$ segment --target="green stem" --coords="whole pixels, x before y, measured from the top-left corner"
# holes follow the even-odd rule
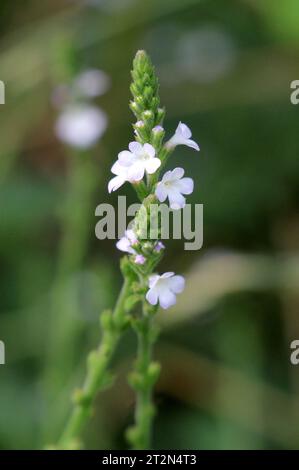
[[[151,435],[152,421],[154,413],[154,407],[152,403],[152,391],[151,387],[145,387],[137,392],[136,416],[135,414],[136,424],[140,429],[139,441],[136,442],[138,448],[145,449],[150,447]],[[150,326],[148,317],[144,321],[144,331],[138,334],[138,351],[137,356],[139,364],[140,373],[146,373],[150,365],[151,357],[151,343],[149,337]]]
[[[125,304],[130,294],[130,281],[126,278],[118,298],[113,314],[109,313],[104,314],[102,319],[103,335],[101,343],[98,349],[92,352],[89,356],[88,361],[87,374],[82,389],[76,392],[74,399],[75,406],[67,423],[58,445],[59,448],[70,449],[78,447],[78,440],[82,430],[90,416],[92,404],[97,393],[106,386],[109,381],[107,370],[120,338],[122,332],[127,322],[127,318]]]
[[[155,413],[155,407],[153,401],[153,388],[158,378],[160,370],[159,364],[152,361],[152,346],[156,339],[157,331],[153,323],[154,316],[153,313],[148,311],[148,306],[144,300],[143,314],[142,318],[136,321],[133,325],[136,331],[138,344],[137,357],[135,368],[130,377],[130,382],[136,393],[135,425],[127,431],[128,438],[133,448],[142,450],[150,448],[151,444],[153,421]]]
[[[143,202],[144,198],[148,195],[147,187],[143,181],[136,183],[133,186],[140,201]]]

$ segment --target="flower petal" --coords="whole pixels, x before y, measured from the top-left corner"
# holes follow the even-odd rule
[[[180,179],[176,184],[176,188],[178,189],[180,193],[185,194],[187,195],[192,193],[194,188],[194,182],[192,178],[188,178],[187,177]]]
[[[156,305],[158,301],[158,294],[156,289],[155,288],[150,288],[146,294],[146,300],[152,305]]]
[[[185,281],[184,277],[179,275],[176,275],[169,279],[169,284],[170,288],[173,292],[177,294],[182,292],[184,289],[185,285]]]
[[[161,163],[161,160],[157,158],[152,158],[148,160],[146,160],[144,165],[146,170],[148,174],[152,174],[156,172],[156,170],[160,167]]]
[[[185,197],[177,191],[176,191],[173,190],[168,192],[168,195],[170,206],[171,209],[176,210],[181,209],[185,207]]]
[[[156,274],[149,276],[149,286],[150,288],[154,287],[157,282],[160,278],[160,276]]]
[[[173,170],[172,169],[171,175],[171,179],[181,179],[183,177],[184,173],[185,173],[183,168],[178,167]]]
[[[132,153],[137,154],[141,153],[143,149],[142,144],[141,144],[138,142],[134,141],[129,143],[129,149]]]
[[[177,133],[181,134],[184,139],[189,139],[192,135],[190,128],[185,124],[181,122],[180,122],[176,130],[176,134]]]
[[[174,272],[166,272],[160,276],[161,278],[166,279],[171,277],[174,276]]]
[[[151,157],[155,157],[155,149],[151,144],[145,143],[143,147],[144,152],[145,152]]]
[[[159,182],[157,186],[155,192],[155,194],[160,202],[164,202],[166,199],[168,195],[168,192],[163,182]]]
[[[166,288],[165,288],[161,290],[159,294],[159,302],[160,306],[164,309],[167,309],[172,306],[176,303],[176,297],[174,293],[170,290]]]
[[[118,159],[119,163],[123,166],[129,166],[133,163],[134,159],[134,155],[129,151],[125,150],[126,151],[121,151],[118,155]]]
[[[131,246],[130,241],[124,236],[116,243],[116,247],[121,251],[126,252],[133,254],[135,253],[135,251]]]
[[[163,183],[169,181],[171,179],[172,171],[169,170],[163,175],[162,180]]]
[[[109,181],[108,186],[108,192],[110,193],[117,190],[118,189],[124,184],[126,180],[121,176],[115,176]]]
[[[130,182],[142,180],[144,175],[144,166],[141,164],[137,162],[135,163],[129,167],[128,172],[128,178]]]
[[[193,148],[194,150],[199,151],[200,149],[199,145],[194,141],[190,139],[187,140],[183,143],[189,147]]]
[[[127,172],[127,168],[123,166],[118,162],[120,161],[116,161],[113,165],[111,169],[111,172],[119,176],[121,175],[125,177],[125,176]]]
[[[138,240],[135,233],[132,229],[127,229],[125,233],[125,235],[132,245],[133,244],[137,244],[138,242]]]

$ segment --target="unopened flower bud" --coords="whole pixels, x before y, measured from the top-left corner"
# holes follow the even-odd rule
[[[156,134],[159,133],[164,132],[164,128],[160,125],[155,126],[152,130],[152,132]]]
[[[153,244],[150,242],[145,242],[142,246],[142,251],[146,254],[151,254],[153,249]]]
[[[136,255],[134,260],[135,264],[143,265],[146,261],[146,259],[143,255],[139,254]]]
[[[156,125],[152,130],[152,132],[151,141],[154,147],[159,150],[160,148],[165,134],[164,129],[161,125]]]
[[[165,249],[165,245],[160,241],[157,241],[157,242],[154,247],[154,251],[158,253],[162,250]]]
[[[143,112],[142,115],[143,119],[146,121],[152,120],[154,116],[153,117],[153,112],[151,110],[147,110]]]

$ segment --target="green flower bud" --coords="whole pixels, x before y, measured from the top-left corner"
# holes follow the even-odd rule
[[[139,50],[136,55],[133,62],[133,69],[131,73],[133,81],[130,87],[131,92],[133,96],[133,102],[131,102],[130,106],[137,119],[143,119],[144,113],[147,111],[151,113],[149,116],[145,117],[146,122],[150,119],[152,126],[160,123],[161,119],[160,112],[158,112],[160,102],[158,92],[159,86],[157,77],[153,66],[149,57],[145,51]]]
[[[151,132],[151,144],[155,147],[156,151],[159,151],[162,145],[163,140],[164,138],[165,132],[162,126],[158,125],[153,128]]]
[[[165,109],[163,108],[158,108],[157,112],[156,121],[156,125],[162,125],[165,117]]]
[[[160,364],[156,362],[152,362],[149,366],[147,374],[147,377],[150,385],[153,386],[157,381],[160,374],[161,368]]]

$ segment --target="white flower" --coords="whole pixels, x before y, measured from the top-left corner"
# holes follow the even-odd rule
[[[191,131],[187,125],[181,122],[180,122],[176,130],[174,135],[171,138],[166,144],[167,148],[172,148],[178,145],[185,145],[199,151],[200,149],[197,143],[191,139],[192,134]]]
[[[134,141],[129,144],[129,150],[123,151],[118,154],[118,161],[121,166],[128,168],[127,176],[129,181],[138,181],[143,179],[145,171],[149,174],[153,174],[157,170],[161,164],[160,159],[155,157],[155,150],[153,146],[147,143],[143,145],[139,143]]]
[[[132,245],[136,245],[138,242],[138,240],[133,230],[129,229],[127,231],[126,229],[124,236],[116,243],[116,247],[121,251],[126,252],[131,254],[135,254],[136,253]]]
[[[168,196],[171,209],[177,210],[183,208],[185,205],[185,198],[182,194],[190,194],[193,192],[194,184],[192,178],[183,178],[184,172],[183,168],[176,168],[171,171],[167,171],[164,175],[161,181],[157,185],[155,192],[157,197],[160,202],[164,202]]]
[[[58,138],[62,141],[75,148],[86,149],[92,147],[103,134],[107,127],[107,118],[105,113],[95,106],[89,105],[72,105],[60,114],[55,125],[55,131]]]
[[[154,275],[150,276],[149,281],[149,289],[146,295],[147,301],[152,305],[157,305],[158,302],[163,309],[166,309],[172,306],[176,303],[176,294],[181,293],[184,289],[185,285],[185,281],[184,276],[176,275],[172,272],[167,272],[161,275]]]
[[[109,88],[110,84],[110,80],[107,74],[102,71],[98,69],[89,69],[80,73],[75,79],[73,85],[74,91],[84,97],[93,98],[97,96],[103,95]]]
[[[136,178],[133,171],[130,171],[130,167],[124,166],[120,164],[119,160],[112,165],[111,172],[116,175],[116,176],[111,179],[108,184],[108,192],[110,193],[115,191],[121,187],[125,182],[136,183],[139,181]]]

